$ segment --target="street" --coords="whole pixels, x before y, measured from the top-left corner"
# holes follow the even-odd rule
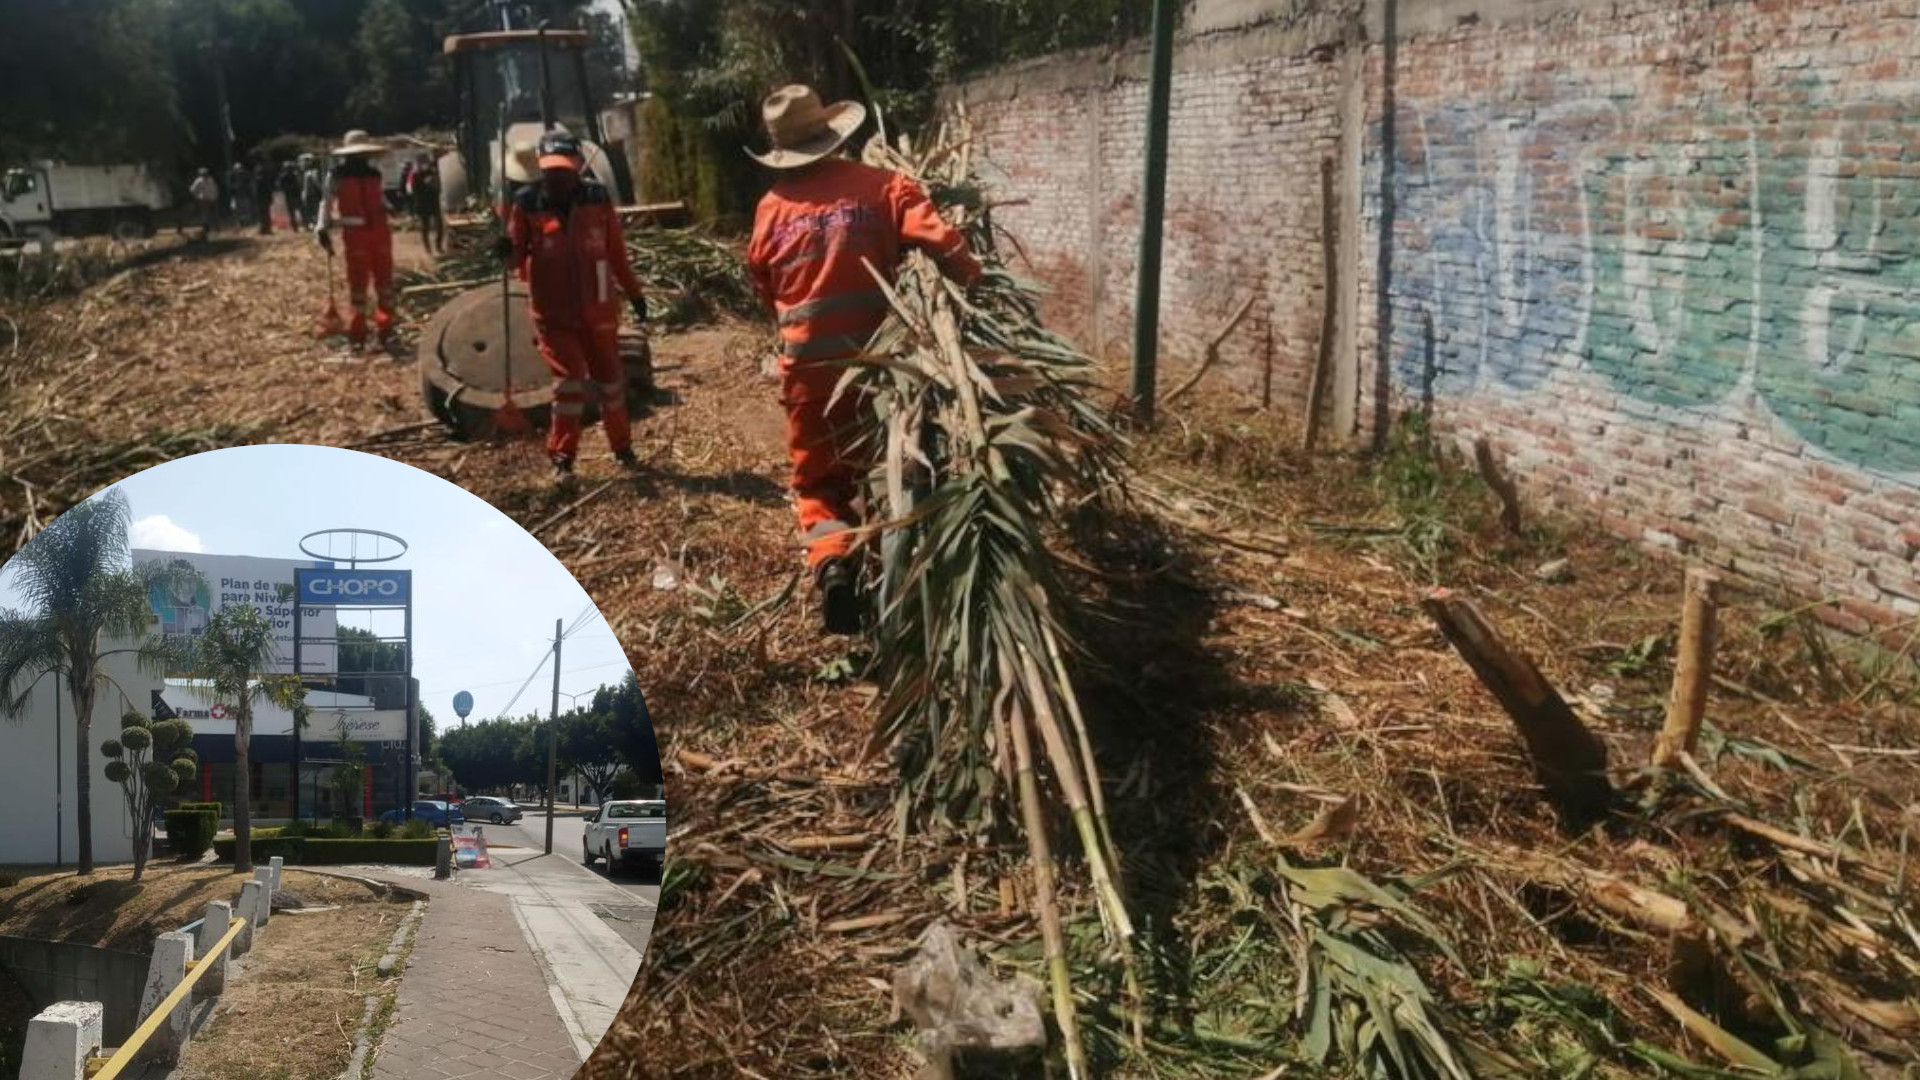
[[[563,805],[554,818],[553,843],[554,857],[629,895],[628,903],[612,897],[582,879],[577,897],[643,956],[657,906],[660,875],[650,867],[641,867],[610,875],[603,860],[589,870],[582,862],[581,849],[585,810],[575,811]],[[494,858],[514,864],[544,851],[546,820],[544,811],[531,805],[521,805],[526,817],[511,825],[476,824],[482,830]]]

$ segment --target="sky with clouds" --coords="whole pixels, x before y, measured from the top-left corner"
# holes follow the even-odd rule
[[[555,619],[570,625],[593,603],[560,562],[510,518],[456,485],[405,464],[351,450],[280,444],[213,451],[157,466],[117,483],[132,507],[131,547],[159,550],[300,559],[299,538],[322,528],[357,527],[397,534],[411,545],[405,556],[379,566],[414,571],[415,671],[425,703],[443,729],[457,721],[450,702],[457,690],[469,690],[476,701],[469,722],[497,714],[550,649]],[[624,653],[605,621],[593,614],[563,645],[562,696],[618,681],[628,668]],[[514,715],[546,710],[551,699],[552,671],[546,666],[513,707]],[[0,567],[0,606],[18,607],[9,572]]]

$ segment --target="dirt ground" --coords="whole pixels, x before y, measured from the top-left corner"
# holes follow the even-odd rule
[[[360,885],[338,882],[347,888],[330,890],[344,906],[307,915],[278,913],[244,960],[244,970],[221,997],[215,1015],[190,1041],[175,1075],[183,1080],[336,1080],[347,1064],[368,995],[388,990],[398,975],[382,980],[375,968],[411,902],[378,899]],[[308,881],[324,880],[301,874],[303,897]]]
[[[1719,1066],[1714,1044],[1651,991],[1669,984],[1747,1039],[1770,1045],[1783,1031],[1757,1000],[1784,986],[1780,1009],[1852,1044],[1879,1075],[1914,1060],[1897,1003],[1919,997],[1899,912],[1916,898],[1905,856],[1920,788],[1911,656],[1854,654],[1766,596],[1729,594],[1700,770],[1712,798],[1690,788],[1593,830],[1562,831],[1542,800],[1513,727],[1417,606],[1427,586],[1445,583],[1534,656],[1608,748],[1615,782],[1631,782],[1662,720],[1682,574],[1572,518],[1533,518],[1523,536],[1502,534],[1483,490],[1422,475],[1419,455],[1300,457],[1287,419],[1207,400],[1176,410],[1138,447],[1132,507],[1074,522],[1062,545],[1078,568],[1088,656],[1077,665],[1139,923],[1152,1015],[1141,1048],[1128,1046],[1122,992],[1069,860],[1065,899],[1097,1067],[1117,1076],[1327,1075],[1302,1061],[1293,989],[1300,974],[1279,880],[1291,864],[1344,867],[1408,891],[1453,950],[1399,925],[1390,937],[1445,1007],[1448,1031],[1501,1044],[1539,1075],[1571,1075],[1585,1054],[1600,1076],[1645,1074],[1634,1040]],[[530,528],[580,578],[628,649],[658,725],[675,821],[660,924],[634,993],[583,1078],[911,1076],[917,1064],[889,982],[921,931],[942,917],[991,948],[1000,971],[1040,969],[1019,853],[949,835],[896,832],[892,763],[862,752],[874,718],[860,650],[820,638],[797,569],[774,392],[758,373],[758,327],[714,326],[655,340],[660,399],[635,432],[646,475],[621,481],[592,430],[574,493],[555,493],[533,448],[453,443],[430,426],[411,363],[337,355],[311,341],[319,254],[293,238],[152,264],[27,319],[9,387],[13,402],[49,403],[45,425],[13,440],[13,482],[0,478],[8,535],[59,508],[76,485],[210,441],[319,441],[389,455],[462,484]],[[1761,973],[1675,974],[1683,949],[1616,904],[1619,881],[1670,894],[1761,960]],[[138,451],[57,466],[33,448],[78,438]],[[1787,830],[1813,855],[1725,827],[1729,807]],[[1814,914],[1838,903],[1862,921],[1870,963]],[[1540,971],[1551,973],[1551,1001],[1599,1001],[1577,1024],[1546,1017]],[[110,388],[83,396],[74,369]],[[1564,557],[1568,576],[1541,577],[1540,566]],[[1599,869],[1612,883],[1599,888],[1572,868]]]
[[[70,870],[10,869],[9,874],[19,874],[19,883],[0,891],[0,933],[52,940],[76,941],[139,954],[150,953],[154,937],[202,918],[207,903],[222,899],[237,903],[243,879],[227,867],[156,860],[147,866],[142,882],[133,883],[131,866],[102,867],[85,879]],[[369,895],[364,886],[290,869],[283,872],[283,886],[299,893],[310,904],[362,903]]]

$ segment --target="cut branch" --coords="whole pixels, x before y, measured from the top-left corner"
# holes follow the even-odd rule
[[[1669,769],[1681,753],[1692,754],[1697,744],[1711,681],[1715,635],[1718,578],[1708,570],[1695,568],[1687,572],[1678,654],[1664,727],[1655,745],[1652,762],[1654,768]]]
[[[1538,779],[1568,827],[1579,827],[1606,813],[1614,794],[1605,774],[1607,762],[1606,748],[1582,723],[1529,657],[1509,646],[1487,622],[1474,605],[1444,589],[1434,589],[1421,605],[1518,727]]]

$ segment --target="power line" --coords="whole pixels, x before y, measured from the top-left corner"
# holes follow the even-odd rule
[[[563,677],[575,674],[617,666],[629,666],[629,661],[624,658],[607,662],[564,670]],[[464,684],[459,689],[471,690],[476,689],[485,689],[514,684],[514,680],[502,680],[495,682],[480,684]],[[423,696],[445,692],[445,688],[434,688],[421,691]]]

